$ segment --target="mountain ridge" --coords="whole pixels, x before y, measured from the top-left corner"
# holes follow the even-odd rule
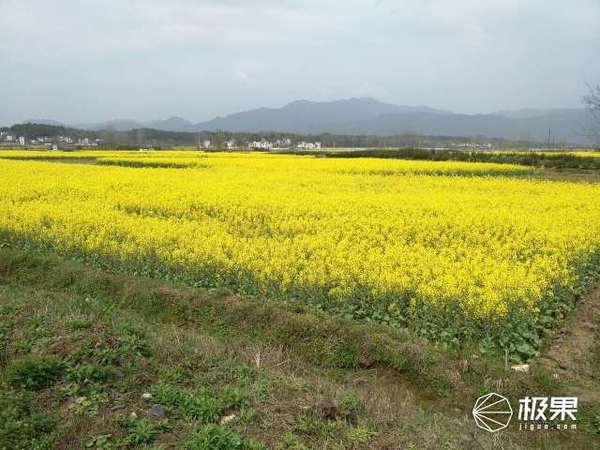
[[[130,119],[117,119],[98,124],[80,124],[76,127],[94,130],[105,129],[124,131],[140,128],[152,128],[165,131],[197,132],[204,131],[265,132],[323,133],[389,135],[409,133],[432,135],[502,138],[516,140],[522,139],[583,144],[589,143],[585,130],[589,127],[590,117],[586,110],[573,108],[504,110],[485,114],[465,114],[424,106],[395,105],[367,97],[356,97],[325,102],[319,102],[302,99],[290,102],[279,108],[262,107],[217,117],[207,121],[195,123],[175,115],[167,119],[142,122]]]

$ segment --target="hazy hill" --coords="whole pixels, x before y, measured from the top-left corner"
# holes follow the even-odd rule
[[[187,132],[196,131],[193,123],[180,117],[175,116],[165,120],[160,120],[148,122],[144,124],[146,127],[151,128],[167,131],[183,132]]]
[[[107,129],[115,131],[126,131],[142,128],[150,128],[173,132],[227,131],[236,132],[285,132],[303,134],[335,133],[352,135],[365,134],[383,136],[411,133],[434,136],[503,138],[513,140],[529,140],[543,142],[548,141],[549,131],[551,141],[579,144],[589,144],[587,136],[590,122],[589,114],[583,109],[556,109],[552,110],[532,109],[501,111],[491,114],[460,114],[424,106],[404,106],[385,103],[369,98],[352,98],[328,102],[316,102],[305,100],[296,101],[279,108],[261,108],[236,113],[195,124],[180,117],[172,117],[168,119],[146,122],[124,119],[115,120],[99,124],[78,125],[78,127],[93,130]]]
[[[551,140],[575,143],[587,143],[586,132],[589,126],[589,115],[584,109],[530,110],[504,111],[492,114],[457,114],[449,111],[439,110],[424,106],[401,106],[384,103],[368,98],[355,98],[330,102],[297,101],[280,108],[261,108],[217,118],[207,122],[199,123],[194,126],[194,130],[219,130],[252,132],[267,131],[282,131],[300,133],[323,133],[389,135],[408,133],[417,133],[427,135],[460,136],[483,136],[516,140],[525,139],[540,141],[547,141],[550,128]]]
[[[343,134],[350,132],[358,134],[389,135],[405,133],[413,133],[438,136],[482,136],[514,140],[547,141],[550,132],[550,138],[552,142],[589,143],[586,134],[589,127],[589,116],[585,110],[574,110],[570,112],[552,112],[539,116],[520,118],[515,118],[494,114],[477,114],[473,115],[459,114],[407,113],[386,115],[370,120],[350,123],[336,124],[325,124],[309,131],[318,132],[320,128],[327,128],[330,132]]]
[[[362,122],[376,119],[381,116],[392,114],[426,112],[431,113],[450,114],[450,112],[435,109],[424,106],[402,106],[385,103],[369,98],[352,98],[328,102],[315,102],[304,100],[295,101],[280,108],[261,108],[221,117],[195,125],[196,130],[214,130],[218,129],[236,131],[266,131],[271,130],[297,132],[305,133],[314,131],[327,132],[331,126],[342,124]]]

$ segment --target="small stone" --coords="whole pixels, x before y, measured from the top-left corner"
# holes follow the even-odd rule
[[[337,403],[333,401],[326,400],[319,402],[316,406],[316,411],[319,416],[331,420],[335,420],[338,416],[340,412]]]
[[[142,399],[145,401],[149,401],[152,400],[153,397],[151,393],[143,393],[142,395]]]
[[[160,405],[159,404],[155,404],[153,405],[152,406],[150,412],[155,416],[162,418],[166,416],[164,408]]]
[[[137,419],[138,417],[137,413],[134,411],[135,412],[131,412],[130,417],[132,419]]]
[[[225,416],[221,418],[220,424],[223,425],[224,425],[233,421],[236,417],[236,415],[234,414],[230,414],[232,415]]]
[[[117,368],[113,368],[111,371],[112,374],[114,378],[119,379],[123,379],[124,377],[124,372]]]
[[[530,369],[530,365],[528,364],[523,364],[519,365],[515,365],[511,366],[512,370],[519,372],[526,373],[528,373]]]

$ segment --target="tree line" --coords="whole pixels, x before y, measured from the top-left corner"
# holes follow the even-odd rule
[[[343,135],[326,133],[318,134],[303,134],[283,132],[239,132],[223,131],[177,132],[145,128],[128,131],[102,130],[85,130],[61,126],[31,123],[23,123],[0,129],[18,136],[25,136],[28,140],[42,137],[55,138],[66,136],[77,138],[100,139],[103,148],[137,148],[145,146],[152,146],[158,148],[166,148],[180,146],[196,146],[207,140],[216,148],[222,148],[227,141],[234,141],[237,146],[244,146],[250,142],[264,140],[272,142],[288,139],[293,143],[302,142],[320,142],[324,148],[387,148],[410,147],[440,147],[454,145],[475,145],[490,144],[496,148],[527,147],[535,143],[527,141],[512,141],[505,139],[492,139],[481,137],[429,136],[409,133],[390,136],[362,135]]]

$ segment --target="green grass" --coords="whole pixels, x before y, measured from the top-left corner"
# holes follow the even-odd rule
[[[266,448],[262,445],[252,441],[241,438],[238,434],[224,427],[217,425],[207,425],[200,428],[192,434],[188,440],[184,445],[184,449],[189,450],[262,450]]]
[[[5,370],[6,381],[14,387],[30,390],[38,390],[46,387],[50,387],[62,377],[64,368],[64,364],[62,360],[54,356],[27,356],[10,361]]]
[[[30,393],[1,389],[0,394],[0,448],[8,450],[51,449],[54,444],[54,432],[56,425],[47,414],[36,412],[37,408],[33,397]]]
[[[265,342],[285,348],[314,365],[325,368],[387,367],[401,372],[416,382],[437,390],[449,389],[445,357],[443,353],[405,330],[398,330],[376,324],[362,325],[339,319],[332,319],[325,314],[318,316],[297,305],[295,312],[275,303],[247,301],[231,294],[228,290],[213,290],[209,296],[202,290],[179,287],[175,291],[162,282],[139,277],[112,274],[88,268],[74,261],[66,261],[54,256],[41,256],[0,248],[0,275],[14,278],[24,285],[67,290],[84,299],[104,301],[104,310],[112,315],[113,309],[125,306],[152,320],[171,319],[175,317],[178,322],[200,327],[210,333],[231,340]],[[122,345],[136,345],[135,332],[128,331],[114,351],[119,351]],[[136,348],[137,352],[147,350]]]
[[[0,332],[2,347],[0,370],[0,449],[89,448],[286,449],[468,448],[474,445],[483,448],[585,448],[595,442],[596,409],[591,408],[587,417],[588,431],[573,435],[526,435],[507,431],[498,438],[476,429],[469,414],[476,394],[500,388],[506,395],[519,396],[525,392],[564,393],[565,385],[537,369],[528,377],[505,370],[501,361],[491,361],[460,354],[450,355],[404,331],[337,320],[301,310],[293,311],[274,304],[248,301],[223,290],[197,290],[139,277],[111,274],[51,255],[27,253],[0,248]]]

